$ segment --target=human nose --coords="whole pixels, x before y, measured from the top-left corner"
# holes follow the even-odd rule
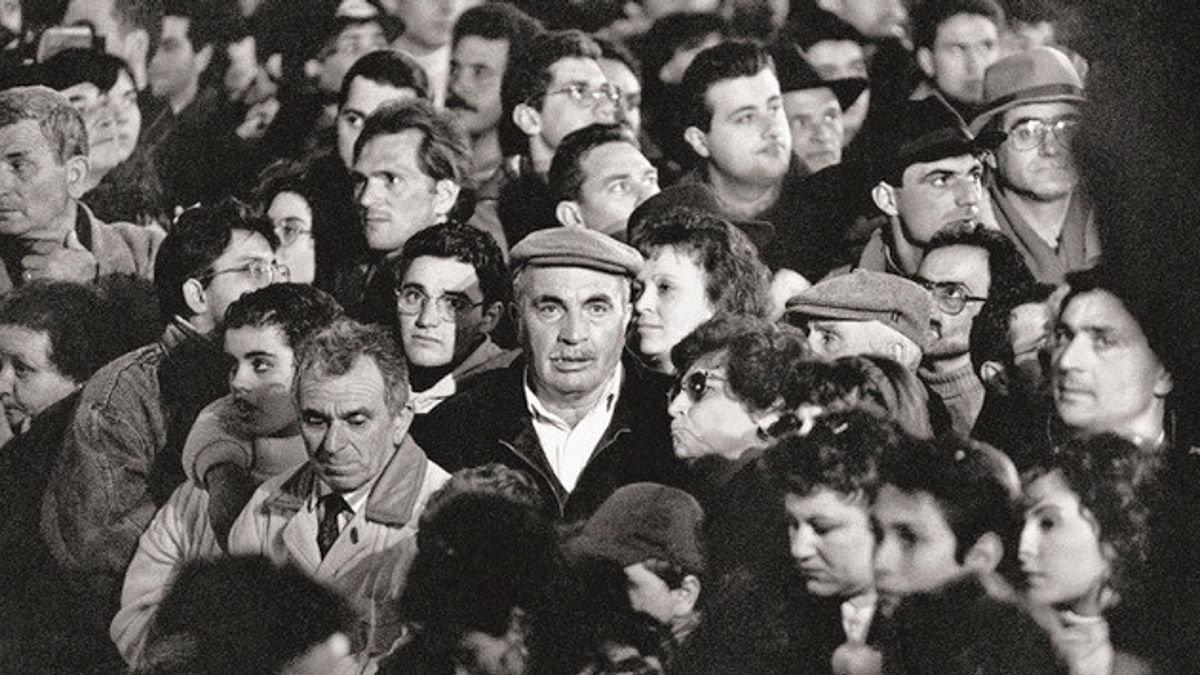
[[[253,388],[249,371],[252,369],[240,364],[234,368],[230,378],[230,385],[231,391],[238,393],[244,393],[248,392]]]
[[[652,285],[648,283],[643,286],[642,291],[634,305],[635,311],[640,315],[644,314],[650,311],[655,307],[657,290]]]
[[[586,340],[587,334],[586,323],[579,311],[568,311],[562,320],[559,331],[559,340],[564,343],[569,344],[577,344]]]
[[[691,406],[691,400],[685,391],[680,390],[670,399],[668,407],[668,414],[673,418],[679,417],[685,415]]]
[[[441,317],[437,308],[437,304],[432,298],[425,298],[422,302],[419,310],[417,314],[417,325],[423,327],[431,327],[439,325],[441,321]]]
[[[618,122],[618,106],[612,99],[608,93],[604,93],[596,92],[596,98],[592,109],[595,120],[600,123],[611,124]]]
[[[358,204],[363,207],[369,207],[379,202],[379,193],[381,189],[378,184],[380,182],[369,178],[363,179],[358,188]]]
[[[1018,554],[1018,560],[1024,565],[1028,564],[1036,558],[1037,548],[1037,528],[1036,523],[1032,520],[1027,520],[1022,529],[1019,541]]]
[[[1078,335],[1068,338],[1065,344],[1058,346],[1054,355],[1054,365],[1056,371],[1061,371],[1076,370],[1080,368],[1082,359],[1084,355],[1084,350]]]
[[[875,551],[873,561],[874,572],[877,580],[881,578],[891,576],[894,572],[896,565],[896,544],[888,537],[884,537],[878,541]]]
[[[319,456],[323,458],[328,458],[336,454],[345,442],[345,432],[342,423],[338,420],[333,420],[327,427],[322,442],[319,447]]]
[[[816,537],[815,532],[812,527],[806,524],[801,524],[792,532],[790,546],[790,551],[793,558],[798,561],[806,560],[815,556],[816,550]]]
[[[14,390],[14,370],[10,359],[4,359],[0,364],[0,393],[12,394]]]
[[[961,207],[977,206],[981,197],[981,187],[977,178],[973,177],[965,177],[957,182],[955,188],[955,204]]]

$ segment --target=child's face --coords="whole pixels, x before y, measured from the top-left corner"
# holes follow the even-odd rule
[[[956,538],[937,503],[927,492],[906,493],[890,485],[883,485],[871,507],[871,517],[876,536],[876,545],[874,561],[876,586],[881,595],[899,598],[914,593],[932,591],[965,574],[965,566],[955,559]]]
[[[690,611],[691,603],[686,601],[680,591],[673,591],[661,578],[651,571],[641,562],[624,568],[628,583],[628,595],[633,610],[649,615],[661,624],[668,624],[675,617]]]

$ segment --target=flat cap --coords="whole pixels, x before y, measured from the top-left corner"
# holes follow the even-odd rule
[[[617,275],[636,277],[642,269],[644,261],[640,253],[634,248],[611,237],[589,229],[570,227],[553,227],[531,233],[519,241],[510,252],[510,268],[515,272],[527,266],[542,267],[579,267]]]
[[[850,273],[825,280],[790,298],[786,303],[785,318],[794,325],[811,318],[853,321],[877,321],[906,336],[923,350],[929,345],[934,304],[931,294],[917,283],[893,274],[858,269]]]
[[[695,498],[680,489],[655,483],[643,482],[624,485],[609,496],[586,522],[580,532],[567,548],[572,555],[588,555],[611,561],[625,567],[654,558],[671,562],[691,574],[702,574],[705,566],[700,540],[700,531],[704,516],[702,508]]]

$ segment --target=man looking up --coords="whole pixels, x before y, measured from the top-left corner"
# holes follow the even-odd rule
[[[986,129],[1005,132],[1009,138],[998,146],[992,160],[996,181],[989,189],[998,226],[1014,242],[1039,281],[1058,284],[1066,273],[1095,265],[1101,255],[1101,246],[1090,202],[1081,189],[1069,143],[1081,118],[1080,105],[1085,101],[1082,81],[1068,58],[1055,48],[1035,47],[1000,60],[987,69],[984,80],[985,108],[970,125],[976,133]]]
[[[81,201],[88,175],[88,141],[83,119],[66,98],[46,87],[19,87],[0,92],[0,153],[4,157],[0,181],[0,294],[33,279],[53,279],[87,282],[106,274],[125,273],[151,278],[154,259],[164,234],[159,227],[139,227],[127,223],[107,224],[98,221]]]
[[[913,98],[936,96],[952,106],[964,120],[972,120],[983,101],[983,72],[1000,57],[999,45],[1000,33],[1005,26],[1002,8],[993,0],[925,0],[915,8],[912,17],[913,37],[918,65],[927,78],[913,94]]]
[[[633,358],[623,359],[626,332],[632,315],[632,282],[643,263],[635,249],[589,229],[556,227],[531,234],[510,252],[523,356],[507,369],[496,371],[470,391],[447,400],[429,415],[428,432],[416,438],[438,464],[451,470],[495,461],[530,472],[551,499],[548,505],[554,516],[573,520],[588,517],[618,486],[643,480],[678,485],[682,467],[672,454],[666,406],[667,379],[653,375]]]
[[[557,152],[548,177],[550,190],[559,199],[555,212],[558,222],[568,227],[586,227],[623,240],[630,216],[639,205],[659,192],[658,172],[640,150],[631,131],[624,126],[595,124],[573,132],[566,137]]]
[[[487,3],[465,11],[455,24],[450,66],[449,91],[445,106],[453,112],[471,138],[472,180],[480,186],[497,172],[503,159],[499,131],[502,114],[501,87],[511,61],[527,51],[529,43],[541,29],[540,24],[509,3]],[[495,200],[497,194],[481,195]]]

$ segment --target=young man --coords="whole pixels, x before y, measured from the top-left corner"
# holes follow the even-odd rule
[[[1082,80],[1066,56],[1054,48],[1038,47],[1004,58],[989,67],[984,77],[985,108],[971,124],[972,130],[990,129],[1006,133],[1008,138],[998,146],[990,163],[995,170],[995,183],[988,189],[999,228],[1015,243],[1039,282],[1059,284],[1066,273],[1096,265],[1102,251],[1091,205],[1080,185],[1070,143],[1081,118],[1080,105],[1085,101]]]
[[[452,33],[460,12],[478,3],[478,0],[468,4],[467,0],[387,0],[382,3],[389,13],[403,22],[404,30],[393,42],[392,48],[412,57],[428,75],[430,81],[429,94],[436,107],[440,109],[445,103],[451,68],[451,43]]]
[[[642,153],[629,129],[622,126],[595,124],[573,132],[564,139],[552,163],[548,177],[550,190],[559,199],[554,213],[560,224],[570,227],[584,227],[624,240],[630,215],[640,204],[659,193],[658,171]]]
[[[927,0],[915,8],[912,15],[913,37],[917,61],[926,79],[913,94],[913,98],[937,97],[950,105],[965,122],[973,119],[984,99],[983,87],[984,71],[1000,57],[1000,35],[1005,27],[1003,9],[993,0]]]
[[[419,416],[429,412],[444,400],[468,387],[476,376],[508,365],[517,355],[516,351],[500,349],[490,338],[511,298],[511,285],[502,253],[492,236],[471,226],[445,222],[419,232],[406,243],[395,265],[395,293],[401,343],[409,369],[409,406]]]

